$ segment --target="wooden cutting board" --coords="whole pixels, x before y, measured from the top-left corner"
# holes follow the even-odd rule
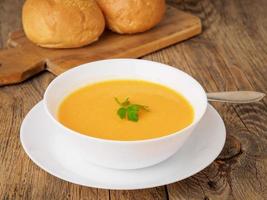
[[[199,18],[190,14],[178,10],[172,7],[168,7],[165,17],[161,23],[151,30],[144,33],[132,35],[121,35],[107,31],[105,32],[97,42],[82,48],[70,49],[48,49],[39,47],[29,41],[25,36],[23,31],[19,31],[10,33],[8,43],[8,49],[0,50],[0,85],[5,85],[18,83],[42,71],[47,70],[56,75],[81,64],[102,59],[117,58],[137,58],[176,43],[187,39],[199,34],[201,31],[201,23]]]

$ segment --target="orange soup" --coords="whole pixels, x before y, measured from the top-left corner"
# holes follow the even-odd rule
[[[65,98],[59,107],[58,112],[58,120],[65,126],[82,134],[98,138],[114,140],[140,140],[160,137],[171,134],[184,128],[191,124],[194,118],[194,112],[192,107],[188,101],[180,94],[171,89],[161,85],[146,81],[132,80],[111,80],[88,85],[73,92]],[[116,98],[122,103],[127,98],[130,105],[144,105],[146,109],[139,109],[137,113],[132,113],[138,115],[138,120],[132,121],[127,118],[127,113],[123,113],[124,117],[120,118],[118,111],[122,106],[114,99]],[[125,104],[126,111],[130,107]]]

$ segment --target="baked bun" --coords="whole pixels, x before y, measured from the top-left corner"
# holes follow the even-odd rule
[[[80,47],[91,43],[97,40],[102,33],[105,27],[105,20],[101,10],[95,1],[96,0],[27,0],[23,6],[22,19],[24,31],[27,37],[33,42],[42,47],[55,48],[71,48]]]
[[[166,7],[165,0],[97,0],[97,2],[104,14],[109,28],[114,31],[118,33],[126,33],[130,34],[134,33],[143,32],[150,29],[160,22],[164,15]]]

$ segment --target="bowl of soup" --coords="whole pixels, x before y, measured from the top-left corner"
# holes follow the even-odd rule
[[[188,138],[203,116],[207,107],[207,98],[204,89],[194,78],[182,71],[167,65],[151,61],[136,59],[109,59],[88,63],[69,70],[53,80],[48,87],[44,95],[44,107],[53,124],[57,129],[54,142],[58,151],[62,151],[71,162],[71,156],[77,156],[84,161],[105,167],[117,169],[134,169],[147,167],[161,162],[167,159],[179,150]]]

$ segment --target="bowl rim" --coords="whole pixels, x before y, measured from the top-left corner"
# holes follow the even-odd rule
[[[122,58],[117,58],[115,59],[108,59],[100,60],[82,64],[71,69],[70,69],[56,77],[56,78],[52,80],[45,91],[43,99],[44,103],[44,107],[46,112],[52,121],[58,126],[64,130],[64,133],[70,134],[74,136],[80,137],[81,139],[92,140],[100,142],[109,143],[129,144],[140,143],[145,143],[154,142],[158,141],[172,138],[179,134],[184,134],[188,132],[186,131],[196,126],[200,121],[203,117],[206,112],[208,103],[207,96],[205,91],[201,84],[194,78],[190,75],[183,71],[172,66],[158,62],[147,60],[142,59]],[[184,75],[182,76],[186,76],[193,80],[199,87],[201,92],[203,95],[205,99],[203,112],[199,115],[199,118],[184,128],[178,131],[162,136],[153,138],[137,140],[114,140],[94,137],[80,133],[65,126],[56,119],[55,118],[50,112],[47,106],[47,98],[50,88],[54,86],[58,80],[62,79],[65,75],[71,73],[79,68],[83,67],[87,67],[88,64],[92,64],[102,62],[112,62],[114,61],[119,61],[142,62],[147,62],[151,64],[159,64],[165,67],[170,69],[180,71],[178,72]],[[143,80],[145,81],[147,79],[135,79],[138,80]],[[109,80],[114,80],[112,79],[106,79]]]

